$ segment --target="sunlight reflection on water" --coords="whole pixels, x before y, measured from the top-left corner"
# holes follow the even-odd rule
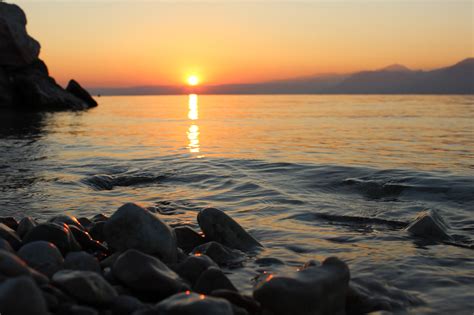
[[[188,148],[191,153],[199,153],[200,149],[199,136],[200,134],[198,125],[194,123],[188,127],[187,136],[189,141]],[[188,117],[191,121],[195,121],[199,118],[198,111],[198,96],[195,94],[190,94],[188,100],[188,105],[189,109],[188,113]]]

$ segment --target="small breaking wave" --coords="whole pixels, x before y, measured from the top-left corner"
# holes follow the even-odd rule
[[[145,185],[162,182],[170,176],[163,174],[158,175],[147,173],[135,173],[131,174],[123,173],[124,174],[111,175],[103,174],[99,174],[84,178],[81,182],[89,186],[95,190],[111,190],[117,187],[124,187]]]

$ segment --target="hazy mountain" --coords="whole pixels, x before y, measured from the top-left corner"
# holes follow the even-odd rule
[[[474,58],[468,58],[454,65],[430,71],[411,70],[403,65],[395,64],[373,71],[365,71],[352,74],[328,74],[309,77],[257,83],[213,85],[195,87],[171,86],[150,86],[119,88],[96,88],[90,89],[94,94],[111,95],[140,95],[196,93],[201,94],[335,94],[474,94]]]

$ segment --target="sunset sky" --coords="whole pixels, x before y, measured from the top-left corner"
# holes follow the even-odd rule
[[[383,0],[361,1],[357,0],[337,1],[195,1],[104,1],[58,1],[25,0],[13,1],[24,9],[29,19],[28,32],[42,44],[41,57],[46,61],[53,76],[62,84],[73,77],[88,87],[185,84],[188,76],[195,73],[204,84],[244,83],[328,73],[343,73],[366,69],[376,69],[394,63],[400,63],[414,69],[430,69],[448,65],[474,55],[473,39],[474,17],[473,1],[444,0],[440,1]]]

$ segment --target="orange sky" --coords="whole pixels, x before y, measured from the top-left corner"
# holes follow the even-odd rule
[[[473,55],[473,1],[445,0],[441,1],[375,0],[361,1],[357,0],[335,1],[319,0],[275,2],[271,0],[249,1],[168,1],[164,0],[80,1],[65,0],[61,1],[25,0],[15,2],[25,10],[29,19],[28,30],[42,45],[41,57],[46,61],[53,76],[63,84],[73,77],[87,87],[184,84],[188,74],[198,74],[204,84],[243,83],[310,75],[320,73],[337,73],[380,68],[391,63],[401,63],[413,69],[429,69],[451,64]]]

